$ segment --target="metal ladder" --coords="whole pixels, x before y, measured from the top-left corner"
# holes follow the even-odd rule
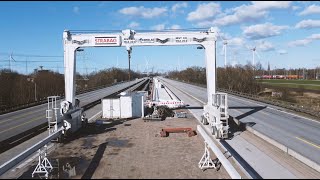
[[[59,96],[50,96],[46,99],[48,99],[48,109],[46,111],[46,117],[48,120],[48,126],[49,136],[54,133],[58,130],[58,114],[59,108],[57,107],[57,103]]]
[[[228,111],[227,94],[225,93],[215,93],[217,94],[213,94],[213,107],[214,105],[217,109],[218,113],[218,117],[216,117],[218,123],[219,122],[220,122],[222,127],[220,130],[220,134],[222,138],[227,138],[228,136],[228,128],[229,130],[228,120],[229,118]]]

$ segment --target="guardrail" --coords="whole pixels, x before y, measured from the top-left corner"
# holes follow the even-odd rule
[[[62,129],[59,129],[58,131],[51,135],[47,137],[43,140],[37,143],[31,147],[27,149],[21,153],[5,163],[0,166],[0,175],[1,175],[25,159],[37,150],[39,149],[48,143],[53,139],[57,138],[61,133]]]
[[[210,136],[209,136],[201,126],[202,125],[197,125],[197,130],[201,135],[204,139],[206,143],[208,143],[209,146],[214,153],[217,157],[230,176],[233,179],[241,179],[241,177],[240,175],[232,165],[229,161],[220,150],[214,143]]]
[[[242,122],[234,117],[230,116],[229,118],[233,120],[239,127],[244,127],[245,129],[246,130],[257,136],[276,147],[284,152],[289,155],[293,157],[317,171],[320,172],[320,165],[314,161],[308,158],[297,152],[285,145],[277,141],[258,131],[253,129],[249,124],[245,123]]]

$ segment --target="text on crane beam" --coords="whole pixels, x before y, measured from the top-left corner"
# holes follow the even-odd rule
[[[95,37],[95,43],[96,45],[109,44],[117,44],[118,40],[117,37]]]

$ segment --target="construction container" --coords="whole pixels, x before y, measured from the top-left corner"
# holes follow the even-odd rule
[[[116,99],[102,99],[102,118],[111,118],[111,119],[115,118],[119,118],[121,117],[120,114],[121,114],[120,109],[120,99],[118,98]]]
[[[114,99],[102,99],[102,118],[130,118],[143,117],[144,115],[144,102],[146,98],[147,91],[140,91],[138,92],[134,92],[120,96],[120,98]]]
[[[120,97],[121,111],[121,118],[129,118],[140,117],[144,116],[144,107],[145,95],[146,91],[141,91],[143,92],[136,92],[126,95]]]

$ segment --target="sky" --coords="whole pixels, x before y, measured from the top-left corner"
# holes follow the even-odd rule
[[[40,66],[44,69],[49,69],[63,73],[63,53],[62,34],[65,29],[72,30],[115,30],[134,29],[138,34],[140,30],[154,30],[200,28],[208,29],[213,26],[220,34],[217,43],[217,67],[224,67],[223,39],[227,41],[227,63],[231,65],[240,64],[244,65],[252,61],[252,52],[251,48],[256,47],[255,62],[260,62],[265,69],[269,62],[271,69],[278,68],[313,68],[320,65],[320,1],[314,1],[198,1],[87,1],[47,1],[39,2],[35,1],[25,2],[1,1],[0,6],[0,68],[10,68],[21,73],[29,73]],[[194,46],[173,46],[155,47],[134,47],[131,58],[131,69],[142,72],[152,71],[157,72],[163,72],[173,70],[180,70],[193,66],[205,67],[204,51],[198,49]],[[128,68],[128,59],[125,47],[87,48],[83,52],[79,52],[77,56],[77,71],[84,74],[112,67]]]

